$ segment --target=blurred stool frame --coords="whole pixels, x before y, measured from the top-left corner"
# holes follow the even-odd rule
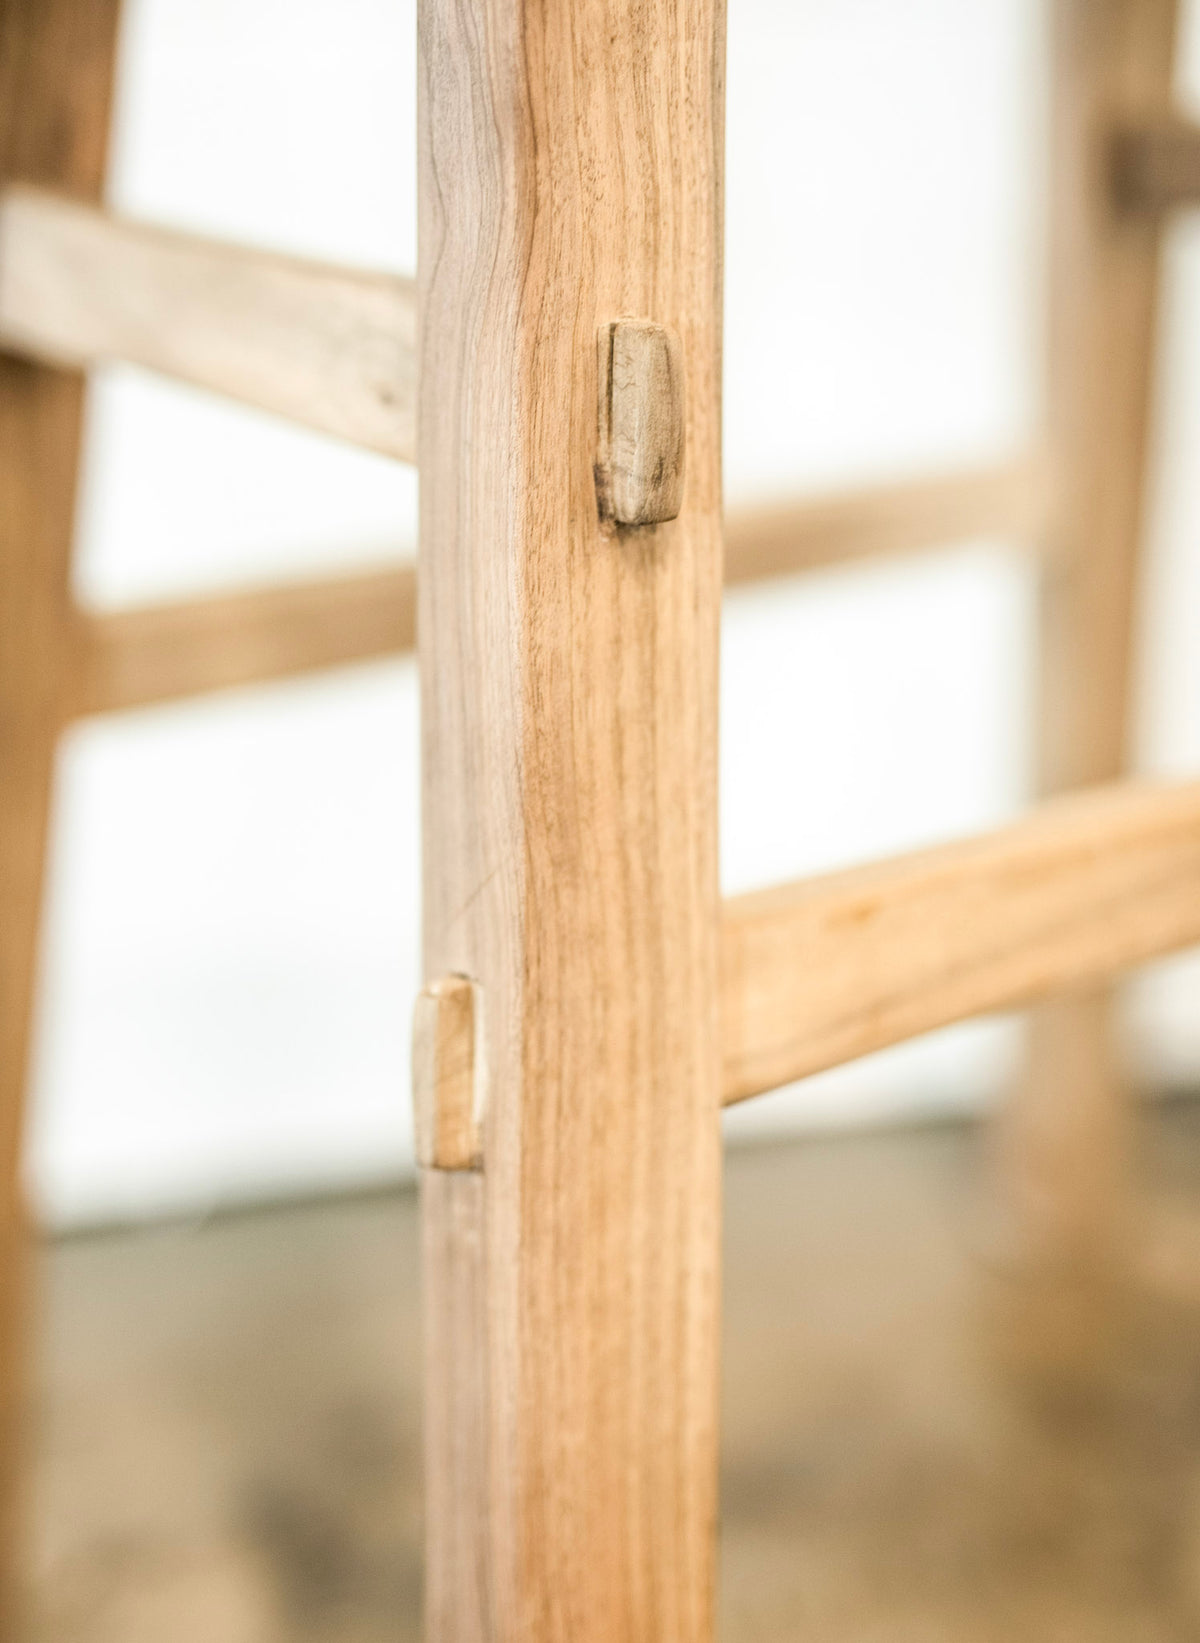
[[[414,1089],[424,1208],[428,1375],[428,1637],[445,1643],[699,1643],[711,1637],[715,1565],[721,1106],[967,1016],[1036,1004],[1029,1068],[998,1129],[1012,1266],[1090,1282],[1128,1257],[1130,1109],[1112,1039],[1109,985],[1122,969],[1200,941],[1200,783],[1123,783],[1162,227],[1170,208],[1200,199],[1200,134],[1172,111],[1175,0],[1050,0],[1054,54],[1050,339],[1045,437],[1033,454],[991,469],[723,516],[720,471],[724,0],[420,0],[420,265],[418,282],[316,265],[121,221],[101,209],[118,16],[116,0],[0,0],[0,1085],[5,1135],[0,1337],[5,1625],[15,1630],[25,1295],[19,1160],[46,832],[57,734],[71,719],[412,648],[419,628],[423,732],[425,987],[415,1008]],[[1019,538],[1042,554],[1041,783],[1048,802],[1000,833],[722,902],[717,871],[717,669],[721,584],[986,531]],[[87,366],[123,357],[420,466],[419,571],[396,569],[97,616],[73,605],[69,558]]]

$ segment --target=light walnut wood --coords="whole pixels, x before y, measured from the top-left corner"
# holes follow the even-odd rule
[[[1077,989],[1036,1019],[1034,1068],[1004,1132],[1017,1214],[1078,1254],[1115,1244],[1128,1146],[1103,981],[1123,968],[1200,940],[1200,784],[1102,789],[1056,802],[1001,834],[719,904],[716,860],[716,672],[722,549],[719,437],[723,0],[420,0],[421,296],[421,650],[426,987],[416,1005],[414,1060],[428,1314],[428,1638],[443,1643],[711,1643],[714,1552],[720,1106],[950,1022]],[[1173,0],[1054,0],[1060,51],[1049,461],[1037,457],[969,473],[734,513],[724,527],[728,582],[983,536],[1039,537],[1047,556],[1043,784],[1051,790],[1114,775],[1122,764],[1161,209],[1192,196],[1195,136],[1168,125]],[[111,1],[0,0],[0,343],[61,366],[124,358],[405,460],[416,459],[418,377],[412,285],[115,221],[97,209],[115,19]],[[22,1217],[16,1178],[37,917],[55,735],[69,714],[115,710],[401,650],[413,643],[416,579],[411,567],[97,616],[70,609],[67,568],[82,389],[78,374],[0,360],[0,1089],[5,1168],[0,1276],[0,1469],[13,1481]]]
[[[466,977],[450,975],[421,990],[414,1009],[412,1065],[416,1152],[417,1164],[424,1169],[465,1170],[481,1166],[481,1126],[484,1102],[481,991]]]
[[[124,358],[406,460],[415,459],[414,303],[411,281],[334,268],[131,223],[39,190],[10,189],[0,201],[0,339],[37,355],[78,364]],[[1049,493],[1045,465],[1030,459],[978,470],[737,509],[727,519],[727,580],[748,580],[863,556],[911,550],[981,535],[1031,537],[1042,527]],[[670,361],[656,327],[625,322],[621,340],[642,350],[641,365]],[[668,370],[666,402],[675,404]],[[675,432],[673,410],[665,424]]]
[[[425,1374],[424,1417],[426,1538],[437,1537],[436,1556],[425,1561],[425,1637],[432,1643],[455,1637],[461,1643],[480,1643],[494,1636],[489,1537],[484,1531],[491,1492],[489,1469],[490,1358],[481,1348],[480,1330],[488,1308],[486,1246],[486,1185],[482,1171],[421,1170],[420,1175]]]
[[[210,691],[283,679],[316,669],[381,658],[411,650],[415,642],[416,580],[413,566],[397,567],[81,617],[76,626],[77,648],[73,713],[93,714],[146,706]]]
[[[722,944],[723,1096],[730,1103],[952,1022],[1095,983],[1133,965],[1200,941],[1200,783],[1176,786],[1133,784],[1061,798],[1000,833],[821,878],[738,897],[724,904]]]
[[[82,378],[0,355],[0,1636],[18,1636],[16,1560],[23,1456],[20,1438],[23,1383],[25,1226],[20,1177],[23,1104],[29,1059],[38,931],[55,746],[64,711],[71,659],[68,586],[77,468],[84,404]],[[118,12],[117,0],[0,0],[0,186],[13,179],[62,186],[94,200],[102,190]]]
[[[10,187],[0,201],[0,342],[36,357],[81,366],[108,360],[126,360],[407,462],[415,457],[415,295],[409,279],[348,270],[219,243],[126,221],[45,192]]]
[[[1114,143],[1114,168],[1118,207],[1133,210],[1161,211],[1200,203],[1200,125],[1175,117],[1117,130]]]
[[[1043,572],[1040,700],[1037,713],[1040,788],[1047,793],[1114,780],[1127,769],[1140,544],[1144,533],[1162,221],[1152,213],[1130,210],[1113,183],[1114,136],[1131,125],[1160,120],[1170,111],[1178,0],[1054,0],[1054,127],[1052,154],[1047,446],[1056,478]],[[1052,1004],[1033,1014],[1029,1070],[1002,1116],[998,1142],[1013,1243],[1050,1267],[1092,1267],[1119,1259],[1127,1240],[1132,1158],[1131,1113],[1105,991]]]
[[[431,1172],[426,1193],[430,1364],[428,1624],[430,1643],[697,1643],[711,1636],[715,1519],[719,1197],[716,790],[716,672],[721,566],[719,380],[723,15],[718,0],[596,0],[564,7],[519,0],[422,0],[420,12],[421,530],[419,633],[424,718],[425,974],[475,977],[487,1001],[488,1092],[482,1177]],[[648,531],[612,531],[596,507],[597,333],[633,314],[677,333],[685,365],[687,476],[679,518]]]

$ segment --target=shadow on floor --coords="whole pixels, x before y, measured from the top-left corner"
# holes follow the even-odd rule
[[[842,1137],[730,1153],[727,1169],[721,1625],[722,1643],[952,1643],[1177,1643],[1200,1638],[1200,1104],[1176,1105],[1154,1124],[1152,1175],[1181,1211],[1155,1287],[1140,1285],[1115,1304],[1114,1347],[1100,1374],[1070,1381],[1022,1372],[997,1321],[993,1282],[975,1253],[975,1131],[966,1127]],[[32,1576],[32,1643],[403,1643],[420,1636],[420,1369],[415,1196],[403,1192],[73,1239],[47,1248]]]

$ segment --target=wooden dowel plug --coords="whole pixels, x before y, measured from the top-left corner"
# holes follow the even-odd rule
[[[620,320],[602,328],[599,338],[600,400],[597,490],[601,513],[621,526],[648,526],[676,519],[682,504],[685,443],[684,373],[681,340],[667,328],[647,320]]]
[[[413,1080],[416,1153],[420,1168],[443,1170],[469,1170],[482,1168],[480,1129],[483,1087],[478,986],[465,976],[449,975],[421,990],[415,1005],[413,1039]]]

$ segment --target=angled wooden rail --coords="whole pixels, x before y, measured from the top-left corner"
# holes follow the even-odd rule
[[[13,187],[0,196],[0,345],[54,363],[81,365],[123,359],[404,460],[415,460],[415,299],[412,282],[241,248],[124,220],[44,191]],[[955,473],[741,509],[726,519],[726,581],[741,582],[872,555],[901,552],[981,535],[1036,536],[1046,516],[1047,486],[1044,465],[1032,457]]]
[[[113,360],[126,360],[407,462],[415,460],[415,298],[413,282],[403,278],[335,268],[120,220],[90,206],[35,189],[14,186],[0,196],[0,344],[52,363],[82,366]]]
[[[804,497],[730,510],[725,518],[725,580],[727,585],[780,576],[854,560],[901,554],[983,538],[1009,538],[1039,547],[1051,504],[1047,467],[1036,454],[997,464],[892,483]]]
[[[21,1497],[29,1455],[28,1357],[31,1317],[28,1283],[35,1269],[23,1183],[24,1101],[30,1060],[39,932],[63,683],[70,673],[70,568],[86,386],[80,375],[44,369],[28,360],[0,356],[0,805],[0,1638],[15,1638],[25,1631],[26,1515]],[[104,190],[114,70],[119,51],[119,0],[0,0],[0,188],[16,176],[96,200]]]
[[[263,683],[315,670],[403,653],[415,645],[416,578],[413,566],[399,566],[81,617],[78,626],[78,657],[72,713],[83,715],[146,706],[226,688]]]
[[[149,705],[234,686],[249,685],[412,650],[415,644],[416,577],[412,564],[390,568],[81,617],[74,713],[91,714]],[[1032,458],[971,472],[733,512],[726,519],[725,581],[728,586],[855,559],[943,545],[975,535],[1007,536],[1035,544],[1046,514],[1046,484],[1041,466]]]
[[[0,194],[0,346],[47,362],[83,366],[109,360],[129,361],[400,459],[414,461],[416,432],[415,298],[412,282],[231,246],[116,218],[93,206],[23,185]],[[75,628],[78,652],[71,712],[91,713],[131,708],[409,650],[415,645],[415,572],[404,567],[100,615],[82,614]],[[736,510],[725,521],[725,580],[732,584],[987,535],[1040,541],[1050,505],[1044,464],[1035,456],[964,472]]]
[[[1200,782],[1175,785],[1133,783],[1101,788],[1049,802],[1027,818],[995,834],[725,901],[722,939],[723,1100],[729,1104],[957,1020],[1011,1008],[1110,977],[1125,968],[1200,941]]]

